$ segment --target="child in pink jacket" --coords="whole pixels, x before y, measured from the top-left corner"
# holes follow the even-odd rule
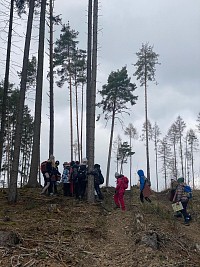
[[[116,183],[117,183],[116,186],[115,190],[114,201],[116,205],[116,208],[120,208],[120,206],[122,210],[125,211],[124,194],[125,190],[124,181],[124,175],[117,173],[115,173],[115,176],[117,180]]]

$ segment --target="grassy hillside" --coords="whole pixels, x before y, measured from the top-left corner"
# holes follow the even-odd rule
[[[7,192],[0,192],[0,233],[11,231],[19,238],[19,244],[4,246],[0,246],[0,267],[10,267],[19,266],[28,267],[32,266],[37,267],[45,267],[43,266],[56,267],[82,267],[115,266],[152,267],[176,266],[183,267],[200,267],[200,233],[199,229],[200,223],[200,192],[195,190],[193,199],[189,206],[193,219],[189,226],[185,226],[181,218],[177,219],[173,215],[170,202],[168,201],[167,192],[155,193],[152,196],[152,203],[147,203],[141,204],[139,201],[139,191],[136,187],[131,191],[127,191],[125,195],[125,199],[127,210],[125,213],[118,209],[114,211],[114,204],[112,199],[114,191],[111,187],[107,192],[104,190],[105,200],[101,203],[89,204],[85,202],[76,201],[75,199],[61,196],[53,197],[41,196],[39,189],[20,189],[18,203],[14,205],[7,205]]]

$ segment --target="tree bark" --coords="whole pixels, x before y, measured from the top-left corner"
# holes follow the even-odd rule
[[[0,173],[1,171],[2,158],[3,150],[4,138],[6,119],[7,100],[7,99],[9,83],[9,75],[10,65],[11,47],[12,34],[13,22],[14,3],[14,0],[11,0],[10,8],[9,23],[8,37],[7,46],[6,65],[5,72],[4,85],[3,98],[1,112],[1,122],[0,141]]]
[[[93,170],[94,165],[95,147],[95,121],[96,101],[96,86],[97,66],[97,40],[98,20],[98,0],[94,0],[93,13],[93,43],[92,64],[92,71],[91,84],[90,105],[89,128],[88,136],[89,134],[88,141],[89,143],[87,144],[88,150],[88,168],[89,172]],[[87,198],[89,202],[94,202],[94,177],[93,175],[89,175],[88,180],[88,196]]]
[[[50,0],[50,31],[49,50],[50,50],[49,57],[50,55],[49,59],[50,77],[50,116],[50,124],[49,143],[49,157],[54,154],[54,83],[53,64],[53,0]]]
[[[86,156],[88,159],[88,150],[89,150],[88,146],[90,141],[88,132],[90,127],[89,123],[90,113],[90,107],[91,89],[91,63],[92,55],[91,57],[92,49],[92,0],[89,0],[88,3],[88,31],[87,50],[87,81],[86,100]]]
[[[33,147],[32,154],[31,162],[30,175],[28,183],[28,186],[32,187],[36,187],[40,185],[39,184],[37,180],[38,170],[38,164],[40,152],[39,147],[40,149],[40,142],[41,122],[42,100],[43,78],[44,53],[44,49],[45,27],[45,16],[46,4],[46,0],[43,0],[41,3],[40,23],[39,36],[38,58],[37,78],[36,85],[36,93],[35,106],[34,127]]]
[[[112,150],[113,136],[114,130],[115,114],[115,103],[114,101],[113,113],[112,117],[111,130],[110,138],[109,149],[108,156],[107,165],[106,180],[106,187],[110,186],[109,185],[109,178],[110,170],[111,154]]]
[[[35,0],[30,0],[29,5],[29,12],[27,24],[27,28],[25,40],[24,53],[22,70],[20,88],[20,96],[18,110],[16,127],[15,132],[14,154],[12,165],[12,166],[9,191],[8,197],[8,201],[11,202],[16,202],[17,200],[17,185],[19,162],[22,133],[24,108],[26,89],[27,76],[27,72],[29,60],[30,45],[31,39],[32,28],[33,20],[34,8]]]

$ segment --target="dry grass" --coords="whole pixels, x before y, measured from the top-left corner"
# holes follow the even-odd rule
[[[0,231],[14,231],[20,237],[20,242],[17,246],[4,247],[0,247],[0,266],[11,267],[23,266],[21,267],[68,266],[87,267],[110,266],[161,267],[159,266],[200,267],[200,236],[199,232],[200,216],[200,210],[199,191],[194,191],[194,197],[190,206],[191,213],[193,217],[193,222],[187,227],[183,225],[181,220],[174,219],[171,207],[171,203],[168,201],[166,192],[159,193],[152,196],[152,204],[146,203],[143,206],[139,201],[139,192],[137,188],[133,188],[131,193],[127,191],[125,195],[127,210],[125,213],[119,210],[113,210],[114,205],[113,200],[114,189],[110,188],[108,191],[104,189],[105,200],[101,203],[89,204],[86,202],[78,202],[74,199],[61,196],[55,197],[40,196],[39,189],[20,189],[19,201],[14,206],[7,203],[7,193],[0,192]],[[159,245],[159,249],[154,249],[142,243],[141,240],[145,234],[156,234]]]

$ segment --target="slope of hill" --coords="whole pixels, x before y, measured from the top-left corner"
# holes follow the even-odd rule
[[[181,219],[174,218],[170,203],[167,197],[167,192],[155,193],[152,197],[152,203],[147,203],[141,204],[138,199],[139,191],[137,188],[133,188],[132,192],[127,191],[125,195],[125,199],[127,206],[127,211],[123,213],[120,209],[114,210],[114,204],[112,198],[114,192],[112,188],[104,192],[105,200],[101,203],[89,204],[86,202],[79,202],[72,198],[65,198],[61,196],[54,197],[40,196],[38,189],[33,190],[29,189],[19,189],[20,194],[18,203],[14,205],[7,205],[6,192],[0,192],[0,266],[5,267],[13,266],[34,267],[75,267],[98,267],[102,266],[139,267],[200,267],[200,234],[199,230],[200,222],[200,191],[195,191],[193,200],[191,201],[189,209],[193,217],[190,226],[184,226],[182,217]],[[14,235],[14,241],[10,239],[8,243],[5,247],[2,242],[4,236],[10,232]]]

